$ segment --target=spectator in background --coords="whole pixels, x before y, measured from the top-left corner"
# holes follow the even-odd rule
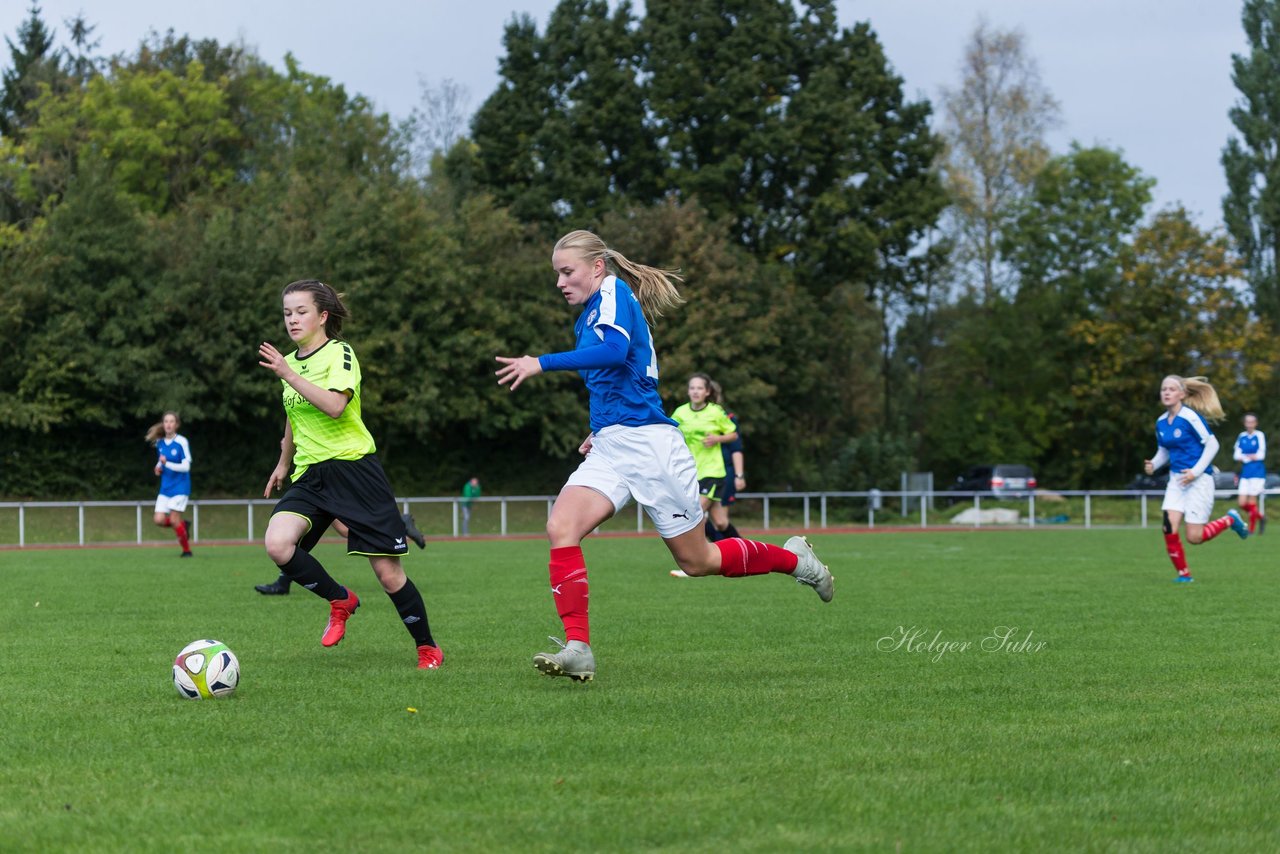
[[[478,477],[472,476],[464,485],[462,489],[462,496],[460,502],[462,516],[461,523],[461,533],[465,536],[469,534],[469,527],[473,501],[481,496],[482,490]]]

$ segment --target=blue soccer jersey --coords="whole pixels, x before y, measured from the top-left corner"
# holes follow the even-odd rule
[[[177,435],[171,440],[162,438],[156,444],[159,457],[165,462],[161,477],[159,495],[169,497],[191,494],[191,455],[188,442],[182,435]]]
[[[658,391],[658,363],[649,327],[640,304],[629,286],[611,274],[604,279],[599,290],[587,301],[575,324],[576,350],[599,346],[605,337],[605,329],[610,327],[622,333],[628,341],[625,361],[622,366],[581,370],[580,374],[585,380],[589,392],[590,424],[593,433],[611,425],[640,426],[655,424],[676,424],[665,412]]]
[[[1264,460],[1266,449],[1265,435],[1260,431],[1254,431],[1252,435],[1246,432],[1240,433],[1235,444],[1235,458],[1242,461],[1243,465],[1240,474],[1241,479],[1252,478],[1266,478],[1266,473]],[[1244,460],[1245,456],[1257,456],[1252,460]]]
[[[1156,432],[1158,445],[1170,454],[1170,470],[1175,473],[1194,469],[1203,453],[1205,444],[1213,435],[1203,418],[1198,413],[1183,405],[1170,424],[1167,414],[1161,416],[1156,423]],[[1205,469],[1208,473],[1213,471],[1212,464]]]

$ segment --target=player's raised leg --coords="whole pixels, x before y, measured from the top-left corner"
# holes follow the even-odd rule
[[[834,592],[834,580],[828,569],[818,558],[804,537],[792,536],[782,548],[768,543],[740,538],[732,538],[708,543],[700,526],[677,536],[664,539],[679,567],[687,574],[694,577],[716,575],[732,578],[773,573],[791,575],[799,583],[813,588],[823,602],[831,602]]]
[[[336,645],[344,637],[346,622],[359,606],[359,597],[333,579],[318,560],[298,545],[314,524],[309,517],[290,511],[279,511],[272,516],[265,535],[265,545],[267,553],[285,575],[298,584],[330,602],[331,615],[322,638],[322,644],[327,647]]]

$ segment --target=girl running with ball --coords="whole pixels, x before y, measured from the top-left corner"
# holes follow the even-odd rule
[[[588,387],[591,431],[578,450],[585,458],[560,492],[548,520],[550,586],[566,637],[559,651],[535,654],[533,664],[542,674],[586,681],[594,678],[596,667],[589,636],[587,570],[581,545],[584,538],[633,499],[644,507],[679,567],[691,576],[739,577],[772,573],[786,574],[815,589],[824,603],[833,597],[833,578],[803,537],[793,537],[782,547],[733,537],[713,544],[705,538],[696,466],[678,427],[665,413],[658,392],[658,365],[648,321],[683,301],[675,287],[678,273],[633,263],[589,231],[573,231],[556,242],[551,259],[558,288],[569,305],[582,307],[574,327],[576,346],[573,351],[534,356],[499,357],[498,382],[515,390],[526,380],[548,370],[580,371]]]
[[[1266,491],[1266,472],[1265,468],[1266,442],[1265,435],[1257,429],[1258,421],[1256,414],[1249,412],[1243,416],[1244,431],[1238,435],[1232,457],[1242,463],[1238,487],[1239,491],[1238,499],[1241,510],[1247,513],[1249,532],[1265,533],[1265,517],[1260,510],[1259,497]]]
[[[1219,421],[1225,416],[1216,391],[1203,377],[1184,378],[1171,374],[1161,382],[1160,398],[1167,411],[1156,421],[1157,452],[1151,460],[1145,461],[1144,468],[1149,475],[1167,463],[1170,467],[1170,475],[1163,506],[1163,529],[1168,553],[1177,573],[1176,582],[1192,582],[1179,535],[1179,528],[1185,518],[1187,539],[1193,546],[1207,542],[1231,527],[1243,540],[1249,533],[1240,515],[1233,508],[1223,517],[1210,521],[1215,489],[1211,462],[1221,446],[1206,421]]]
[[[355,592],[336,582],[310,552],[330,525],[339,519],[346,524],[348,555],[365,555],[417,647],[419,669],[437,669],[444,658],[431,633],[422,596],[402,569],[400,557],[408,550],[406,527],[386,477],[374,453],[376,444],[361,419],[361,368],[350,345],[338,337],[349,313],[335,289],[317,280],[301,280],[285,286],[282,297],[286,330],[298,349],[286,357],[266,341],[259,348],[260,364],[280,378],[287,420],[279,460],[268,480],[263,496],[284,485],[289,487],[274,508],[265,536],[266,551],[285,576],[330,602],[330,617],[320,642],[330,648],[343,639],[347,622],[361,604]]]

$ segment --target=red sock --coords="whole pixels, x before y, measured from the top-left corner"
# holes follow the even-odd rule
[[[163,521],[159,523],[160,526],[165,527],[172,527],[171,520],[166,516]]]
[[[1229,516],[1225,516],[1212,521],[1204,525],[1201,543],[1207,542],[1221,533],[1231,526],[1232,520]]]
[[[1261,518],[1257,504],[1252,504],[1248,506],[1249,516],[1249,532],[1254,534],[1258,520]]]
[[[184,522],[180,521],[172,526],[179,543],[185,553],[190,550],[189,546],[188,533]]]
[[[1178,532],[1174,532],[1165,535],[1166,547],[1170,558],[1175,568],[1180,576],[1186,576],[1190,575],[1182,545]]]
[[[776,572],[790,575],[797,566],[798,558],[795,554],[780,547],[766,543],[738,538],[730,538],[713,543],[721,552],[721,565],[720,574],[726,577],[738,577]]]
[[[551,589],[558,613],[563,623],[566,641],[579,641],[589,644],[589,631],[588,608],[589,589],[585,562],[581,547],[551,548],[549,567]]]

